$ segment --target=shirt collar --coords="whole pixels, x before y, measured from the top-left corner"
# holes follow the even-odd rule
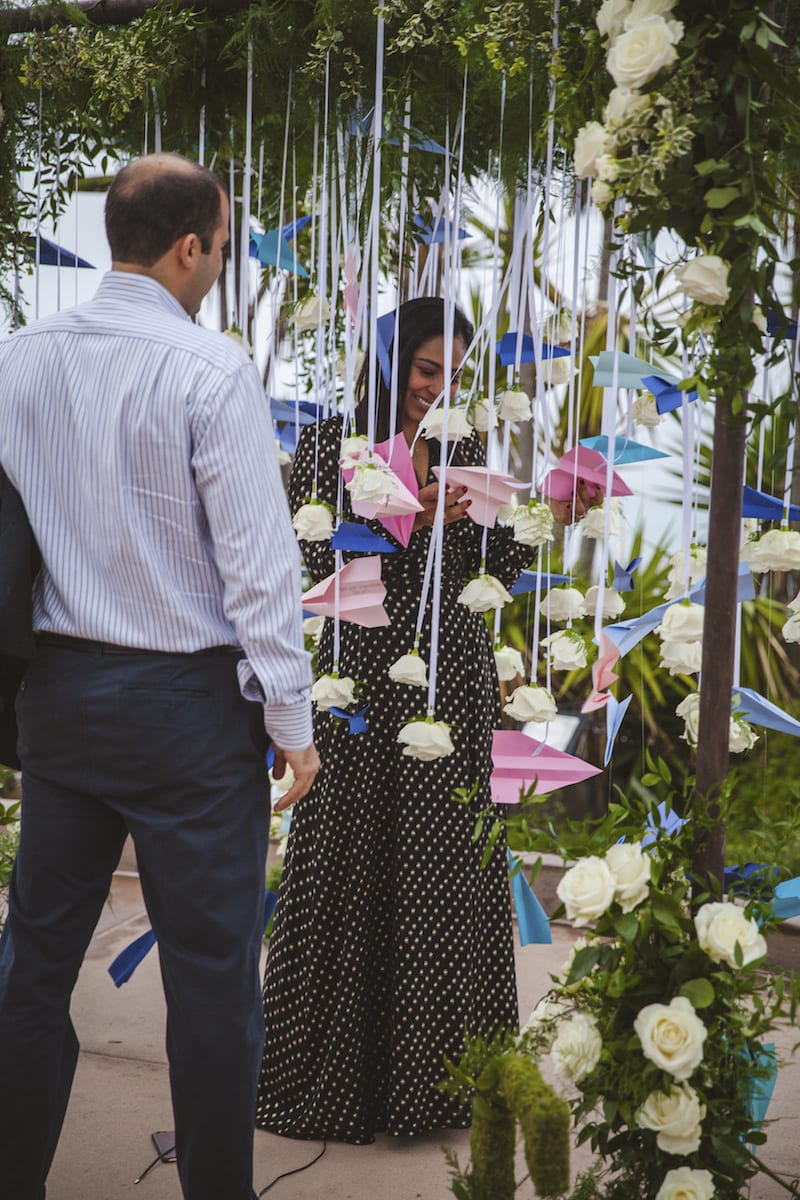
[[[159,282],[149,276],[139,273],[112,270],[103,275],[95,297],[104,300],[113,300],[158,307],[190,322],[190,316],[176,298]]]

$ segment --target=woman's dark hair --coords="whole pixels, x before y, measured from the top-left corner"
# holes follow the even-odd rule
[[[211,252],[214,234],[220,223],[222,189],[219,181],[211,171],[178,154],[154,154],[132,161],[115,176],[108,193],[105,210],[106,233],[113,261],[151,267],[181,238],[190,233],[197,234],[203,255]]]
[[[390,388],[386,385],[381,372],[380,363],[376,361],[376,376],[378,384],[375,432],[376,442],[384,441],[402,429],[402,411],[413,358],[421,344],[433,338],[445,335],[445,301],[437,297],[422,297],[404,303],[400,306],[390,350],[390,360],[398,353],[398,403],[395,429],[390,431]],[[363,365],[356,384],[356,399],[355,426],[358,433],[367,434],[368,408],[366,401],[369,375],[369,361],[367,357]],[[453,320],[453,336],[460,338],[468,347],[473,337],[473,326],[463,312],[456,305]]]

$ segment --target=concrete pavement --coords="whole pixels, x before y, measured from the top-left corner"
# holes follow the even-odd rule
[[[116,875],[111,897],[97,930],[76,987],[72,1009],[82,1051],[63,1134],[48,1182],[47,1200],[181,1200],[175,1165],[159,1163],[138,1185],[134,1182],[155,1155],[150,1133],[172,1127],[166,1059],[164,1051],[165,1017],[156,950],[151,952],[126,985],[116,990],[106,969],[116,954],[148,926],[135,873]],[[330,1143],[323,1159],[304,1172],[281,1179],[265,1194],[279,1200],[453,1200],[443,1145],[455,1150],[463,1164],[468,1160],[468,1131],[442,1131],[416,1139],[400,1140],[380,1136],[372,1146],[356,1147]],[[785,1029],[775,1038],[782,1066],[770,1108],[769,1140],[762,1156],[773,1170],[800,1177],[800,1066],[792,1053],[797,1031]],[[516,950],[521,1015],[524,1020],[565,960],[575,936],[569,925],[553,924],[553,945]],[[256,1192],[266,1188],[277,1176],[307,1164],[321,1150],[321,1144],[293,1141],[257,1131],[254,1162]],[[780,1200],[790,1193],[765,1176],[752,1185],[749,1200]],[[589,1164],[585,1148],[573,1155],[574,1169]],[[547,882],[540,877],[536,888],[548,910]],[[800,937],[781,952],[797,959]],[[533,1191],[527,1183],[518,1189],[519,1200],[530,1200]],[[516,1177],[526,1174],[521,1162]]]

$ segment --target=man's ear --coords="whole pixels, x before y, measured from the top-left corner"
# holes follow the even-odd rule
[[[186,269],[192,269],[195,265],[201,251],[200,241],[197,235],[193,233],[188,233],[178,240],[174,245],[174,249],[180,265]]]

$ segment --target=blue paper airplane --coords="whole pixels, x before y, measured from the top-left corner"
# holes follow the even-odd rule
[[[369,553],[397,553],[397,548],[367,526],[350,522],[342,521],[332,535],[331,540],[331,545],[334,550]]]
[[[569,581],[570,576],[561,574],[543,574],[539,577],[535,570],[523,570],[514,585],[508,589],[511,595],[517,595],[537,590],[537,577],[541,579],[541,592],[545,591],[552,587]]]
[[[614,438],[614,452],[613,465],[630,465],[656,458],[671,457],[666,453],[623,436],[619,435]],[[580,439],[580,444],[601,453],[608,459],[609,440],[606,436],[599,435]]]
[[[743,489],[743,502],[742,513],[743,517],[774,521],[783,519],[785,508],[783,501],[766,493],[757,490],[745,485]],[[786,509],[789,521],[800,522],[800,506],[790,504]]]
[[[308,272],[302,264],[295,261],[295,254],[289,242],[278,229],[274,229],[262,235],[251,233],[251,243],[254,239],[256,246],[256,252],[255,256],[264,266],[276,266],[280,269],[296,273],[302,277],[308,277]]]
[[[662,375],[651,374],[642,377],[641,384],[649,390],[655,397],[657,410],[661,415],[680,408],[685,398],[688,403],[698,400],[698,394],[696,390],[685,391],[680,389],[674,381]]]
[[[39,264],[45,266],[57,266],[90,269],[96,269],[91,263],[71,252],[64,249],[48,239],[39,235]],[[25,238],[26,250],[34,263],[36,259],[36,246],[37,240],[35,234],[30,234]]]

